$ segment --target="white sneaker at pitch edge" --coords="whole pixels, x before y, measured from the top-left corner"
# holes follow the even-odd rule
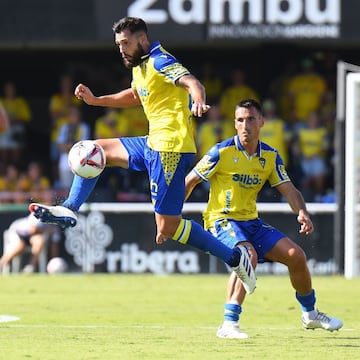
[[[327,315],[323,313],[318,311],[318,313],[315,319],[306,319],[303,315],[302,320],[303,326],[306,330],[311,329],[313,330],[319,328],[330,331],[338,330],[343,326],[343,322],[340,320],[336,318],[328,316]]]
[[[37,218],[42,222],[50,224],[54,224],[59,226],[64,229],[70,227],[74,227],[77,222],[77,217],[73,211],[63,206],[49,206],[37,203],[31,203],[29,206],[29,211]]]
[[[216,335],[218,338],[239,339],[244,339],[249,338],[248,334],[245,333],[240,330],[238,323],[223,323],[218,329]]]
[[[232,269],[242,281],[245,291],[249,294],[253,293],[256,287],[256,277],[254,269],[251,263],[249,253],[245,245],[240,245],[235,248],[235,250],[240,252],[240,261],[238,266],[232,268]]]

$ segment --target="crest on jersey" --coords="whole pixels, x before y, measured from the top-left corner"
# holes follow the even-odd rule
[[[265,158],[261,157],[260,159],[259,157],[259,161],[263,169],[265,166],[266,162]]]

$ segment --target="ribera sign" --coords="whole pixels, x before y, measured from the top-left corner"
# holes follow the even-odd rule
[[[171,0],[165,1],[149,0],[134,0],[128,7],[127,15],[142,17],[151,25],[164,25],[169,24],[186,26],[197,25],[203,25],[206,29],[207,39],[246,38],[335,38],[340,37],[341,13],[341,0]]]

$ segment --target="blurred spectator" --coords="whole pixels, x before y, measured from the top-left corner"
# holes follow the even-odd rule
[[[319,71],[322,75],[326,82],[328,90],[329,89],[335,90],[337,85],[337,63],[339,60],[339,53],[336,51],[317,51],[314,56],[317,61]]]
[[[58,165],[60,154],[57,142],[60,129],[64,124],[68,122],[68,118],[70,110],[73,106],[80,107],[82,103],[74,94],[74,89],[72,77],[66,74],[60,78],[59,91],[50,97],[49,110],[51,119],[50,138],[50,157],[52,164],[52,178],[55,183],[59,178]]]
[[[276,107],[275,103],[272,99],[268,99],[263,102],[263,108],[265,120],[265,123],[261,130],[260,140],[277,149],[285,165],[288,166],[289,160],[289,147],[292,135],[291,127],[284,120],[278,116]]]
[[[335,92],[329,89],[323,94],[323,95],[319,113],[322,122],[327,129],[330,135],[330,136],[334,136],[335,129],[336,113],[336,97]]]
[[[128,123],[128,136],[143,136],[147,134],[148,132],[148,122],[144,112],[142,106],[138,107],[136,107],[126,108],[122,109],[122,116],[126,118]]]
[[[117,109],[118,113],[119,121],[123,122],[123,126],[122,131],[126,128],[126,132],[127,136],[142,136],[147,135],[148,131],[148,121],[143,110],[142,106],[133,107]],[[121,76],[120,83],[120,89],[127,89],[131,83],[132,79],[131,78],[131,73],[126,73]]]
[[[221,112],[228,120],[232,120],[234,117],[233,110],[238,103],[242,100],[250,98],[257,100],[259,100],[259,97],[257,93],[253,88],[246,84],[245,79],[245,75],[242,69],[236,67],[231,73],[231,82],[230,86],[226,87],[223,92],[220,99],[220,108]]]
[[[95,123],[94,138],[114,138],[123,137],[128,135],[128,118],[123,114],[122,110],[118,110],[113,108],[105,108],[105,114],[96,119]]]
[[[5,203],[27,203],[32,199],[36,201],[43,201],[47,203],[52,203],[53,192],[51,188],[50,180],[43,174],[41,164],[37,162],[31,162],[28,166],[27,171],[23,172],[14,165],[8,165],[4,173],[0,178],[0,202]]]
[[[69,113],[69,109],[74,105],[77,106],[81,106],[81,102],[74,94],[74,89],[72,77],[69,75],[63,75],[60,80],[59,88],[59,92],[52,95],[50,99],[49,109],[51,117],[55,124],[59,118],[67,117]]]
[[[3,106],[1,100],[0,102],[0,135],[8,129],[9,125],[9,118],[6,111]]]
[[[26,195],[27,194],[26,198],[24,202],[28,202],[30,200],[37,202],[43,202],[48,204],[52,204],[52,192],[50,180],[47,176],[44,175],[42,166],[40,162],[33,161],[28,164],[27,172],[22,174],[20,177],[18,185],[18,190],[22,192]]]
[[[215,71],[214,64],[210,62],[206,62],[206,63],[202,65],[202,72],[200,76],[200,80],[205,87],[206,91],[207,100],[210,105],[217,103],[219,101],[224,84],[218,73]]]
[[[119,186],[120,192],[118,192],[118,201],[148,201],[148,194],[149,190],[148,185],[148,178],[146,172],[133,172],[125,171],[125,175],[120,183],[114,184],[114,187]],[[126,118],[128,123],[128,136],[145,136],[148,132],[148,121],[143,110],[142,106],[136,107],[124,108],[121,112],[122,117]]]
[[[11,81],[9,81],[4,84],[3,91],[3,98],[0,99],[9,119],[9,125],[6,131],[0,135],[0,142],[1,156],[3,161],[6,165],[11,163],[13,164],[20,165],[25,162],[23,150],[25,148],[27,140],[28,126],[32,118],[32,114],[28,102],[22,97],[18,95],[15,83]]]
[[[307,198],[307,201],[321,201],[322,197],[325,193],[325,182],[328,171],[326,157],[329,146],[329,136],[326,127],[321,124],[318,113],[316,112],[311,112],[308,116],[307,121],[304,127],[298,127],[294,152],[299,158],[304,177],[303,175],[301,186],[301,190]]]
[[[274,77],[270,84],[269,89],[269,97],[274,99],[279,116],[284,120],[287,121],[291,118],[290,113],[290,109],[289,86],[292,78],[296,72],[296,62],[289,58],[288,61],[284,66],[284,68],[279,75]]]
[[[9,236],[10,242],[7,247],[5,252],[0,259],[0,271],[5,265],[9,264],[14,257],[24,252],[27,246],[31,245],[31,256],[30,263],[23,268],[23,272],[32,273],[37,270],[38,260],[39,256],[44,246],[48,236],[51,236],[57,243],[61,238],[61,234],[58,226],[46,224],[41,222],[32,215],[28,215],[27,217],[19,218],[12,223],[9,228]]]
[[[222,116],[218,105],[216,104],[211,106],[211,107],[205,116],[205,120],[200,126],[198,130],[196,140],[198,148],[198,157],[200,158],[207,153],[208,150],[217,143],[222,141],[228,138],[235,136],[236,133],[233,121],[229,120]]]
[[[313,59],[306,58],[301,61],[301,72],[294,75],[290,82],[289,87],[290,115],[291,119],[294,123],[299,121],[306,122],[307,119],[310,113],[314,111],[318,111],[321,103],[322,97],[326,89],[326,83],[323,77],[315,71]]]
[[[5,203],[23,203],[23,194],[19,190],[19,179],[21,175],[20,171],[17,166],[13,165],[7,165],[6,169],[0,179],[0,202]]]
[[[101,201],[115,201],[117,192],[121,189],[124,189],[129,186],[128,172],[120,167],[106,167],[98,181],[96,187],[97,188],[91,199],[93,201],[98,201],[98,198],[101,198]],[[128,126],[129,122],[127,117],[123,113],[123,109],[105,108],[105,114],[96,119],[95,124],[94,138],[116,138],[128,136]]]
[[[69,167],[68,162],[68,153],[71,148],[73,144],[81,140],[90,139],[90,127],[87,123],[82,120],[82,115],[80,109],[74,105],[69,108],[68,123],[63,124],[59,131],[59,135],[57,141],[58,146],[60,154],[58,165],[59,173],[59,181],[56,185],[57,188],[63,189],[70,188],[72,183],[73,175]]]

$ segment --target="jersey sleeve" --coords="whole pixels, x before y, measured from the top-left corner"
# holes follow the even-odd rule
[[[283,161],[280,156],[278,152],[276,155],[275,164],[274,168],[268,180],[271,186],[271,187],[275,187],[283,183],[291,181],[288,175],[284,164]]]
[[[202,158],[197,164],[193,170],[203,181],[208,181],[212,175],[216,172],[220,157],[219,149],[217,145],[214,145],[208,152],[207,154],[202,157]]]
[[[167,79],[174,83],[182,76],[190,74],[187,68],[180,64],[176,58],[169,54],[163,52],[155,58],[154,64],[154,68],[159,72],[164,75]]]

